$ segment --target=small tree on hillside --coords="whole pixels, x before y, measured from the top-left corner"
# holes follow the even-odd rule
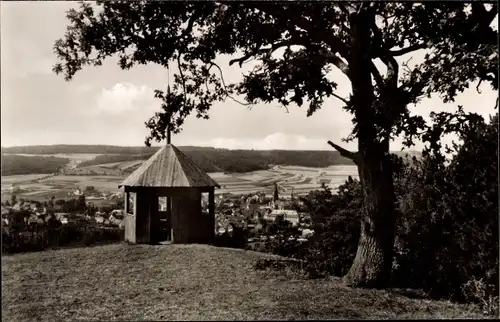
[[[55,205],[55,196],[52,196],[48,202],[47,205],[49,209],[54,209]]]
[[[350,285],[384,286],[390,278],[395,222],[394,193],[389,145],[393,137],[402,134],[406,137],[405,144],[409,145],[426,130],[424,119],[410,114],[408,105],[433,92],[440,92],[448,102],[477,78],[497,86],[497,33],[489,27],[497,13],[496,4],[486,7],[483,3],[439,2],[416,3],[360,2],[345,3],[295,2],[278,3],[266,2],[169,2],[161,3],[139,1],[131,3],[98,1],[101,11],[96,12],[90,4],[82,3],[79,9],[68,11],[69,27],[64,37],[55,43],[55,52],[61,61],[54,68],[55,73],[62,73],[68,81],[85,66],[100,66],[106,58],[118,55],[121,69],[128,69],[138,64],[155,63],[165,67],[174,64],[176,69],[172,91],[168,93],[157,90],[154,95],[163,101],[162,112],[156,114],[145,124],[151,133],[145,141],[148,146],[153,139],[164,140],[167,125],[175,133],[179,132],[186,116],[195,111],[199,118],[207,118],[212,103],[240,94],[245,96],[246,104],[278,102],[286,107],[293,103],[300,106],[308,102],[308,116],[323,106],[326,97],[336,97],[353,116],[353,133],[348,139],[358,138],[358,153],[348,151],[332,142],[328,142],[344,156],[353,160],[358,165],[364,203],[358,251],[346,280]],[[223,54],[235,57],[228,63],[241,65],[250,60],[256,61],[256,66],[236,84],[225,84],[223,70],[215,60]],[[338,84],[330,78],[332,68],[336,68],[351,84],[352,93],[348,99],[333,93]],[[428,49],[424,62],[413,68],[397,62],[396,58],[421,49]],[[384,65],[383,70],[375,65],[376,59]]]
[[[83,194],[79,196],[76,203],[76,210],[79,211],[83,211],[83,213],[86,209],[87,208],[85,194],[84,196]]]

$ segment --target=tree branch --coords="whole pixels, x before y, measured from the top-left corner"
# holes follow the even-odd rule
[[[203,15],[203,11],[201,10],[195,10],[189,19],[186,28],[174,41],[178,41],[191,34],[194,26],[194,24],[198,18],[199,18]]]
[[[327,51],[323,49],[319,50],[318,54],[340,69],[343,73],[347,75],[350,67],[335,53],[339,53],[343,57],[348,57],[348,47],[337,37],[329,30],[322,30],[313,25],[306,19],[303,16],[295,14],[289,14],[286,10],[291,10],[287,8],[284,10],[282,6],[278,6],[264,2],[256,2],[247,2],[246,5],[250,6],[260,11],[293,24],[294,26],[307,31],[308,37],[307,39],[300,37],[293,37],[291,40],[276,44],[272,48],[279,44],[283,47],[288,42],[289,45],[301,45],[307,47],[317,47],[312,43],[315,41],[319,43],[324,42],[329,46],[331,50]],[[264,49],[260,49],[253,53],[248,53],[244,56],[237,59],[231,60],[229,64],[231,65],[237,62],[241,65],[241,64],[252,56],[259,53],[260,50],[266,50]]]
[[[348,76],[349,68],[348,64],[344,62],[341,58],[334,53],[318,46],[298,36],[296,36],[291,39],[280,42],[274,44],[269,48],[261,48],[254,51],[250,53],[247,53],[242,57],[230,60],[229,65],[233,65],[234,63],[238,63],[241,69],[242,64],[246,61],[253,56],[264,53],[269,54],[280,48],[287,46],[303,46],[317,52],[319,56],[325,58],[328,62],[333,64],[340,70]]]
[[[343,13],[348,16],[351,14],[356,12],[356,9],[354,8],[348,3],[339,2],[338,5],[338,6]]]
[[[373,14],[370,24],[374,35],[374,41],[376,42],[375,51],[375,57],[379,57],[382,61],[387,67],[387,78],[392,86],[397,86],[398,76],[399,70],[399,66],[393,55],[391,55],[389,50],[386,47],[385,43],[383,42],[383,38],[380,30],[377,26],[375,20],[375,14]]]
[[[384,82],[384,81],[379,71],[376,67],[372,60],[371,62],[371,72],[374,77],[376,83],[379,87],[379,88],[383,86]]]
[[[492,8],[488,11],[485,7],[485,3],[483,2],[472,2],[471,7],[472,7],[472,11],[473,19],[483,26],[489,26],[495,18],[498,13],[498,4],[496,3],[492,3]]]
[[[371,17],[370,26],[374,36],[373,39],[374,46],[372,54],[372,58],[379,58],[387,67],[387,78],[392,84],[397,85],[398,78],[399,66],[396,60],[393,55],[391,55],[385,44],[380,30],[375,22],[375,13],[372,13]],[[372,70],[375,71],[376,69],[375,65],[372,61]],[[379,81],[382,85],[384,82],[379,78]],[[373,77],[378,77],[376,72]]]
[[[340,152],[341,156],[345,157],[352,160],[356,165],[360,165],[360,162],[358,153],[352,152],[345,149],[336,144],[329,140],[327,143],[330,145],[339,152]]]
[[[388,55],[385,59],[381,59],[386,61],[387,69],[388,67],[387,74],[387,78],[391,85],[396,86],[397,86],[398,77],[399,71],[399,66],[397,62],[393,56]]]
[[[177,56],[177,62],[180,75],[182,83],[183,89],[185,103],[187,101],[186,96],[186,86],[184,73],[183,73],[181,65],[181,55],[180,52]]]
[[[343,58],[348,56],[348,46],[332,33],[331,30],[323,30],[314,26],[306,19],[301,15],[284,12],[283,6],[279,6],[274,3],[270,5],[270,4],[266,2],[254,1],[245,3],[254,7],[254,8],[273,16],[291,22],[296,26],[307,31],[310,38],[318,42],[324,42],[328,44],[334,54],[338,52]]]
[[[482,93],[480,89],[479,88],[482,83],[483,79],[480,79],[476,87],[476,92],[477,90],[478,94],[481,94]]]
[[[239,58],[230,60],[229,65],[230,66],[236,62],[239,63],[240,69],[244,62],[253,56],[264,53],[270,54],[276,50],[282,47],[296,45],[303,45],[299,43],[294,43],[296,42],[291,40],[287,40],[285,41],[279,42],[272,45],[271,48],[261,48],[254,51],[250,53],[247,53],[243,56]]]
[[[329,62],[333,64],[341,71],[346,75],[348,75],[349,71],[349,67],[347,63],[346,63],[338,56],[335,53],[329,52],[323,49],[320,49],[318,53],[321,56],[327,59]]]
[[[347,105],[350,103],[344,98],[343,98],[340,96],[334,93],[332,93],[332,97],[333,96],[338,99],[345,103]]]
[[[401,56],[414,51],[427,48],[427,45],[425,44],[415,44],[417,45],[412,45],[408,47],[397,50],[395,50],[389,51],[389,54],[394,57]]]
[[[219,71],[221,80],[222,83],[225,91],[225,95],[237,103],[244,106],[251,106],[254,104],[250,103],[244,103],[232,97],[228,92],[226,84],[224,78],[222,70],[219,65],[213,62],[210,62],[210,67],[208,70],[209,72],[211,68],[215,66]]]

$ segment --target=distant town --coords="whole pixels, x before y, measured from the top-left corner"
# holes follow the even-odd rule
[[[17,235],[29,240],[40,238],[35,232],[39,233],[41,229],[48,228],[47,233],[52,233],[61,227],[70,226],[107,230],[113,229],[123,231],[124,227],[124,194],[120,192],[113,193],[101,192],[92,186],[78,188],[68,194],[67,198],[63,199],[50,198],[44,201],[33,201],[16,197],[17,186],[13,185],[11,189],[11,199],[2,201],[2,228],[8,232],[14,230],[23,230],[24,234]],[[303,201],[293,193],[280,197],[279,185],[275,182],[272,196],[262,192],[238,195],[227,193],[218,194],[215,199],[215,228],[216,235],[232,234],[234,229],[238,229],[245,232],[247,244],[257,243],[274,238],[273,230],[273,223],[280,222],[296,228],[301,232],[298,242],[305,242],[314,232],[310,227],[311,222],[308,214],[300,211]],[[202,210],[208,209],[208,199],[202,199]],[[106,200],[107,204],[96,205],[96,202]],[[159,205],[160,209],[165,206]]]
[[[52,234],[64,227],[97,231],[98,236],[104,231],[109,234],[115,234],[112,240],[123,240],[125,192],[117,186],[151,155],[151,149],[140,147],[90,146],[35,146],[25,147],[2,148],[2,221],[5,231],[14,230],[20,233],[5,235],[12,236],[24,236],[32,241],[26,242],[36,244],[40,234],[46,237],[49,223],[55,227]],[[198,165],[220,184],[220,188],[215,190],[215,232],[217,236],[232,235],[236,229],[246,236],[245,244],[250,245],[275,238],[276,223],[298,230],[290,238],[302,243],[314,233],[311,228],[309,215],[304,211],[302,198],[324,186],[335,189],[349,177],[358,178],[357,167],[333,151],[270,151],[230,150],[196,147],[181,147]],[[202,207],[208,207],[208,200],[202,200]],[[415,156],[415,152],[410,152],[407,157]]]

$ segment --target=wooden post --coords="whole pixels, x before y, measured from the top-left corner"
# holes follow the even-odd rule
[[[216,225],[215,214],[215,203],[214,192],[215,188],[211,187],[209,193],[209,216],[212,223],[212,228],[210,236],[210,242],[214,242],[215,236]]]
[[[125,215],[127,215],[129,210],[129,192],[125,192],[124,195],[124,209]]]
[[[166,214],[167,220],[167,225],[166,229],[168,229],[168,233],[167,240],[172,241],[172,197],[170,196],[166,196],[166,208],[167,216]]]
[[[212,216],[214,215],[215,202],[214,193],[214,188],[211,188],[209,192],[209,215]]]
[[[166,128],[167,132],[166,138],[167,140],[167,145],[171,144],[171,128],[170,124],[171,120],[171,111],[168,115],[169,120],[168,118],[167,130]],[[167,90],[167,100],[170,96],[170,85],[168,85]],[[170,102],[167,102],[167,106],[168,104]]]

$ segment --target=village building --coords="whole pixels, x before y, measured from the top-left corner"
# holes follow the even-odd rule
[[[215,237],[214,192],[216,186],[220,188],[219,184],[204,172],[187,156],[172,144],[167,143],[123,181],[119,187],[124,187],[125,195],[125,214],[124,218],[125,238],[129,243],[137,243],[156,244],[163,241],[169,241],[173,243],[212,243]],[[208,211],[203,211],[202,202],[202,194],[208,194]]]
[[[94,218],[95,222],[99,224],[103,224],[105,220],[104,216],[103,215],[99,215],[95,214],[97,215]]]
[[[12,194],[19,192],[20,190],[19,186],[15,185],[16,184],[11,184],[10,189],[9,189]]]
[[[299,225],[299,216],[297,211],[295,210],[273,209],[270,213],[268,212],[264,217],[264,219],[274,221],[278,215],[282,215],[284,220],[291,222],[293,226],[295,226]]]
[[[84,195],[83,194],[83,193],[80,188],[77,188],[73,193],[73,195],[78,196]]]
[[[120,225],[122,222],[124,218],[124,215],[123,210],[120,210],[116,209],[116,210],[111,211],[110,215],[108,219],[110,223],[116,225]]]

